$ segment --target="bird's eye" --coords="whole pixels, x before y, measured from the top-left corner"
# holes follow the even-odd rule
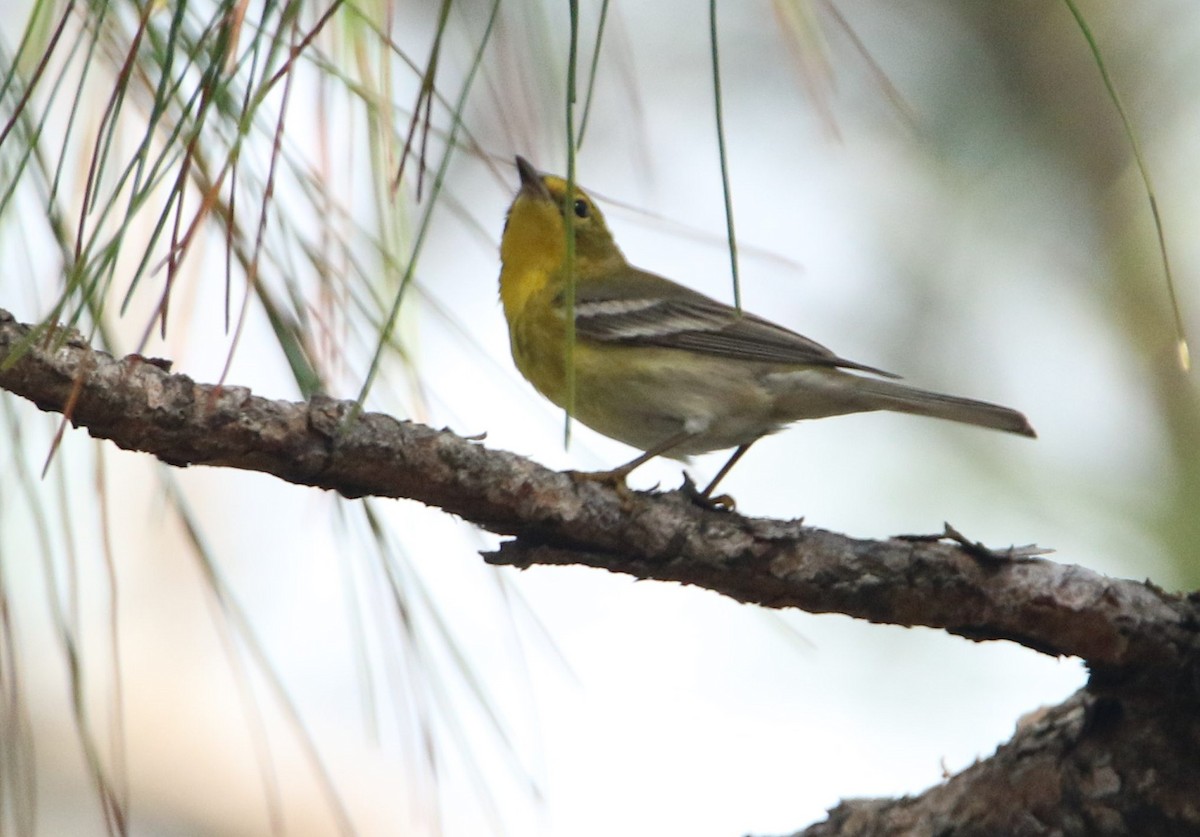
[[[576,199],[573,206],[574,212],[577,217],[581,219],[585,219],[589,216],[590,208],[587,202],[582,199]]]

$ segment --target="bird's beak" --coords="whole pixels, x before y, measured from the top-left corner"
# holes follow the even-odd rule
[[[515,159],[521,186],[521,192],[537,199],[550,200],[551,196],[541,175],[529,161],[517,154]]]

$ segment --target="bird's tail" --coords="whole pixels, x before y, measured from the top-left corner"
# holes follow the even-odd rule
[[[887,410],[937,418],[999,430],[1036,438],[1036,433],[1024,415],[1016,410],[990,403],[923,390],[892,381],[858,377],[853,388],[872,409]]]

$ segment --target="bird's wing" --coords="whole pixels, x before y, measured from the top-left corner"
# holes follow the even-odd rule
[[[891,378],[899,377],[882,370],[839,357],[821,344],[755,315],[742,312],[662,277],[631,268],[616,276],[607,276],[601,281],[581,281],[577,287],[575,306],[577,336],[600,342],[673,348],[750,361],[792,364],[810,364],[859,370]]]

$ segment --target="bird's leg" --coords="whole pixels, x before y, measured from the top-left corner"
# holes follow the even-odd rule
[[[631,496],[631,491],[626,484],[626,476],[651,459],[666,453],[684,443],[695,434],[685,431],[672,436],[623,465],[611,470],[591,472],[570,471],[574,478],[610,484],[625,500]]]
[[[711,508],[720,508],[732,510],[736,504],[732,497],[728,495],[712,496],[715,489],[720,482],[749,449],[753,443],[753,441],[739,446],[703,491],[699,492],[689,478],[685,479],[684,490],[691,495],[692,499],[699,504]]]

